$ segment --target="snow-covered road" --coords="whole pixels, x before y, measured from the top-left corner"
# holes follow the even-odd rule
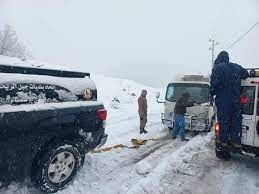
[[[259,193],[259,184],[258,180],[259,174],[259,163],[258,159],[251,159],[246,157],[234,156],[230,162],[225,162],[220,160],[215,157],[214,153],[213,134],[204,135],[199,135],[193,138],[187,143],[180,142],[177,140],[171,140],[167,135],[167,130],[158,122],[160,118],[156,118],[155,115],[151,115],[152,121],[148,126],[149,132],[155,134],[153,130],[159,131],[166,136],[159,141],[151,142],[137,150],[123,149],[113,150],[110,152],[87,155],[84,167],[79,173],[74,183],[64,190],[59,192],[59,194],[90,193],[99,194],[108,193],[155,193],[193,193],[197,194],[204,193],[209,193],[214,194],[220,193],[224,194],[235,193]],[[123,134],[119,129],[117,135],[122,138],[110,140],[110,142],[115,142],[121,139],[122,143],[127,143],[132,137],[139,137],[135,121],[139,121],[137,117],[132,116],[127,119],[122,119],[117,122],[109,122],[107,129],[117,126],[125,126]],[[9,189],[1,191],[4,193],[26,194],[39,193],[30,187],[13,184]]]
[[[191,193],[199,194],[203,192],[213,194],[222,193],[226,194],[230,193],[254,194],[259,194],[259,158],[252,158],[245,156],[233,155],[231,161],[227,162],[221,161],[217,159],[212,155],[205,164],[207,169],[202,176],[197,178],[193,180],[189,188],[191,188],[195,185],[199,184],[200,186]]]
[[[160,115],[163,106],[155,103],[155,90],[149,90],[149,109],[147,129],[149,132],[145,135],[140,135],[138,129],[139,119],[137,113],[137,108],[136,97],[129,99],[116,90],[125,88],[121,81],[113,80],[106,80],[102,82],[98,79],[96,83],[112,82],[115,88],[106,92],[103,85],[100,90],[107,96],[101,96],[108,110],[109,114],[106,131],[109,135],[109,139],[105,147],[117,144],[123,144],[130,145],[132,138],[144,139],[153,138],[161,138],[157,141],[151,141],[138,149],[118,149],[103,153],[87,154],[84,166],[81,170],[73,183],[65,189],[57,193],[62,194],[110,194],[123,193],[137,194],[148,193],[153,194],[162,193],[187,194],[185,193],[204,194],[254,194],[259,193],[259,159],[239,156],[233,156],[231,161],[227,162],[217,159],[214,153],[214,146],[213,133],[203,134],[198,135],[192,138],[190,142],[181,142],[177,140],[172,140],[168,134],[168,130],[161,124]],[[20,184],[14,183],[7,188],[0,191],[1,194],[40,194],[40,192],[25,184]],[[109,107],[110,100],[113,96],[107,95],[110,94],[119,97],[122,102],[119,109],[113,109]],[[132,91],[136,93],[143,87],[138,85],[131,85],[131,88],[138,89]]]

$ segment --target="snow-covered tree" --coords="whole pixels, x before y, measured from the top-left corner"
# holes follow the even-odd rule
[[[7,24],[1,29],[0,27],[0,55],[8,56],[13,57],[22,58],[20,59],[25,59],[29,57],[31,57],[29,53],[26,48],[22,42],[18,40],[18,37],[16,32],[13,27]]]

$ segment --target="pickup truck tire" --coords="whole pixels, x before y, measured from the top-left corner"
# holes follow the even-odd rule
[[[57,144],[47,151],[40,157],[38,162],[38,166],[35,170],[34,177],[32,177],[33,181],[38,188],[43,191],[49,193],[53,193],[66,187],[73,181],[80,167],[81,161],[84,160],[84,156],[82,157],[79,152],[77,147],[71,143],[66,142],[62,142]]]

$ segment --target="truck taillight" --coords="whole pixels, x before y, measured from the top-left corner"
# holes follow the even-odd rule
[[[101,120],[105,121],[107,118],[107,110],[105,109],[100,109],[102,110],[98,110],[97,113],[98,116]]]
[[[215,135],[218,136],[219,136],[220,129],[220,125],[221,124],[217,123],[215,125]]]

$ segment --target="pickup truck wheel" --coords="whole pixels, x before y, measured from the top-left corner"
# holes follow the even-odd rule
[[[223,159],[226,161],[229,161],[231,157],[231,153],[228,151],[224,151],[216,147],[215,149],[215,153],[218,158]]]
[[[75,177],[80,166],[81,160],[83,159],[80,155],[80,153],[77,148],[77,147],[71,144],[65,143],[60,143],[49,150],[40,158],[38,168],[34,170],[36,170],[35,177],[32,177],[37,187],[41,190],[45,192],[52,193],[62,189],[69,185]]]

